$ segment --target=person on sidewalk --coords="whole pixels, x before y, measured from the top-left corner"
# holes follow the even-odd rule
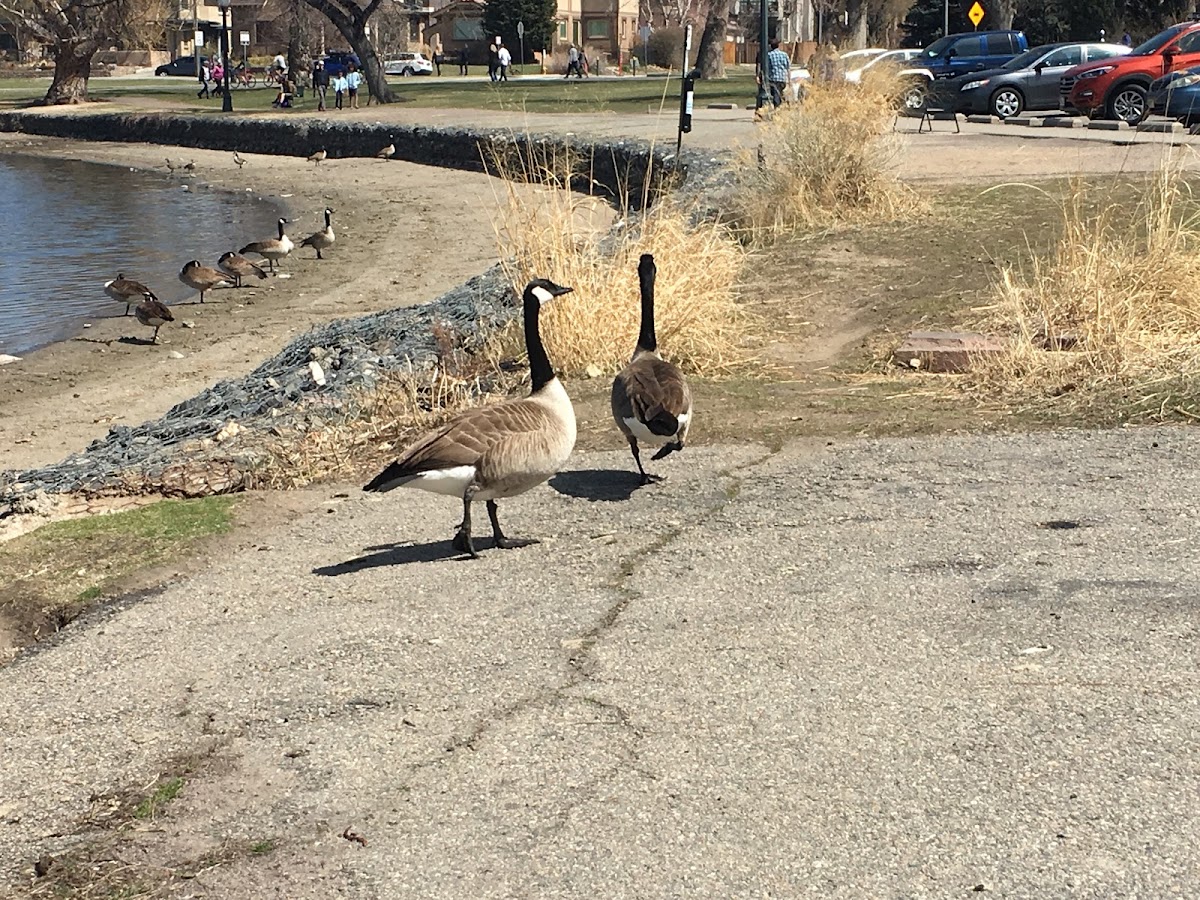
[[[328,73],[325,69],[323,60],[319,59],[314,62],[312,77],[313,90],[318,100],[318,111],[326,111],[326,95],[330,81]]]
[[[350,64],[348,73],[346,75],[348,99],[350,108],[355,109],[359,108],[358,103],[358,90],[363,81],[363,74],[359,72],[354,64]]]
[[[333,80],[332,84],[335,94],[335,108],[339,110],[343,109],[344,98],[348,89],[348,81],[345,73],[339,73]]]
[[[499,81],[508,82],[508,70],[511,63],[511,55],[507,47],[501,44],[497,53],[497,58],[499,69]]]
[[[202,88],[197,92],[198,99],[207,99],[211,97],[209,83],[211,75],[211,71],[207,61],[201,61],[198,73],[198,78]]]
[[[467,48],[464,47],[459,50],[458,56],[460,75],[465,76],[469,74],[469,57]]]
[[[770,44],[771,49],[767,56],[767,69],[771,102],[776,109],[782,104],[784,96],[784,90],[788,88],[788,84],[790,77],[790,58],[779,46],[781,42],[777,39],[771,39]]]
[[[489,44],[488,63],[488,73],[490,81],[495,82],[499,81],[499,68],[498,49],[495,44]]]
[[[441,77],[442,73],[441,68],[445,58],[443,53],[439,50],[433,54],[433,61],[435,68],[437,77]]]
[[[572,43],[569,47],[567,57],[567,71],[564,78],[568,79],[574,71],[578,79],[582,77],[579,67],[579,63],[580,55],[578,50]]]

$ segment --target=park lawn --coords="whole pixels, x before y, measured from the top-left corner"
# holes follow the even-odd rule
[[[458,78],[451,76],[442,78],[394,78],[388,80],[399,103],[416,108],[471,109],[505,111],[520,110],[543,113],[616,112],[644,112],[662,105],[673,110],[678,102],[681,80],[677,77],[633,77],[606,79],[567,80],[555,77],[514,77],[509,83],[496,85],[480,77]],[[118,102],[135,97],[160,101],[167,108],[220,112],[220,99],[200,100],[196,98],[197,83],[188,78],[144,78],[93,78],[88,86],[93,100]],[[712,103],[733,103],[743,106],[753,106],[756,88],[752,73],[732,68],[728,79],[696,82],[695,104],[699,107]],[[0,78],[0,109],[23,106],[42,97],[51,82],[49,78]],[[260,112],[270,110],[275,88],[235,89],[232,102],[236,111]],[[301,108],[307,107],[308,96]]]

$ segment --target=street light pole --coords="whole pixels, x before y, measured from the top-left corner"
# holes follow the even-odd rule
[[[232,0],[218,0],[218,6],[221,12],[222,20],[222,28],[220,46],[222,57],[223,79],[223,99],[222,108],[223,112],[233,112],[233,107],[230,86],[229,55],[229,30],[228,17]]]
[[[760,0],[760,42],[759,65],[759,88],[756,103],[756,109],[763,109],[771,103],[768,88],[769,73],[768,69],[767,56],[769,38],[768,33],[768,0]]]

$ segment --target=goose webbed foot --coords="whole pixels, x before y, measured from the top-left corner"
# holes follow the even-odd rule
[[[654,474],[654,475],[646,473],[643,470],[640,480],[640,485],[644,486],[665,481],[667,476]]]
[[[514,549],[539,544],[539,540],[531,538],[511,538],[504,535],[498,520],[498,507],[494,501],[488,500],[487,505],[488,514],[492,525],[494,542],[495,547],[501,549]]]
[[[460,528],[453,539],[452,544],[453,549],[459,552],[468,554],[472,558],[479,559],[479,554],[475,551],[469,529]]]

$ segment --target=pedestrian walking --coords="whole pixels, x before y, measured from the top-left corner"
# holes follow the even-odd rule
[[[501,44],[497,53],[497,58],[499,69],[499,81],[508,82],[508,70],[511,63],[511,54],[507,47]]]
[[[339,73],[333,80],[332,84],[335,94],[335,108],[339,110],[343,109],[344,98],[348,88],[348,80],[345,73]]]
[[[469,57],[467,48],[464,47],[459,50],[458,56],[460,75],[465,76],[469,74]]]
[[[572,43],[568,50],[567,59],[568,63],[565,78],[569,78],[573,72],[577,78],[581,78],[582,76],[579,66],[580,55],[578,50]]]
[[[323,60],[319,59],[314,62],[312,78],[313,90],[318,101],[318,111],[326,111],[326,95],[329,85],[329,74],[325,69]]]
[[[218,97],[223,95],[223,84],[224,70],[220,61],[214,61],[211,70],[211,78],[215,88],[215,93]]]
[[[358,109],[358,90],[363,81],[363,76],[352,63],[350,64],[348,73],[346,75],[348,97],[350,109]]]
[[[498,50],[496,44],[489,44],[488,65],[488,72],[489,78],[492,82],[496,82],[499,77],[499,69]]]
[[[198,92],[198,99],[202,98],[207,99],[211,97],[209,82],[211,71],[207,61],[201,60],[198,72],[198,77],[201,88]]]
[[[790,76],[790,57],[779,48],[780,42],[777,38],[770,41],[771,50],[767,55],[767,67],[770,95],[773,106],[777,108],[782,104],[784,95],[783,91],[787,88]]]
[[[435,52],[433,56],[433,62],[436,70],[436,74],[439,78],[442,74],[441,69],[444,59],[444,55],[439,51]]]
[[[583,78],[584,77],[590,77],[589,62],[585,52],[581,52],[579,58],[578,66]]]

